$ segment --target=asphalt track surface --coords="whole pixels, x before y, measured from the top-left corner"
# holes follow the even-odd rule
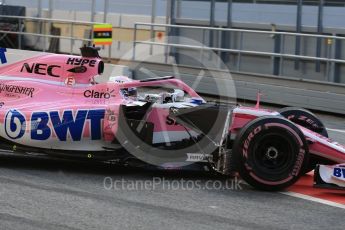
[[[345,223],[345,209],[335,207],[289,196],[279,193],[260,192],[240,183],[238,187],[227,184],[228,189],[219,189],[219,184],[226,185],[226,181],[222,178],[200,174],[183,172],[179,173],[171,173],[119,168],[109,165],[32,159],[13,157],[0,157],[0,229],[121,229],[264,229],[344,229]],[[337,131],[329,131],[332,138],[345,144],[345,134],[340,130],[345,130],[345,118],[323,115],[322,119],[329,128]],[[214,187],[208,181],[217,181]]]

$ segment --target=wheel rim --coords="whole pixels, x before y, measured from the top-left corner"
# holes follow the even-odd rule
[[[253,147],[253,152],[252,159],[253,163],[252,167],[255,172],[259,175],[263,175],[267,176],[273,180],[278,180],[285,176],[288,171],[289,173],[292,166],[293,168],[295,155],[294,153],[295,151],[294,145],[295,146],[293,139],[290,138],[290,136],[280,134],[276,132],[274,133],[270,132],[265,134],[257,139],[256,143]]]

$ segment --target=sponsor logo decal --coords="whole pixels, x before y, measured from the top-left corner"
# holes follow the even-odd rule
[[[180,125],[177,121],[169,116],[167,116],[166,120],[166,124],[169,125]]]
[[[316,123],[315,121],[311,119],[306,117],[306,116],[301,115],[301,117],[300,115],[297,119],[301,121],[303,121],[310,125],[314,128],[320,128]]]
[[[345,181],[345,167],[335,167],[333,170],[333,175],[331,175],[337,179],[340,179]]]
[[[6,54],[4,54],[8,51],[7,50],[6,48],[0,48],[0,58],[1,64],[3,64],[7,63],[7,61]]]
[[[9,85],[1,83],[0,84],[0,93],[4,92],[8,93],[7,96],[13,96],[13,94],[21,94],[32,97],[35,90],[35,88],[31,88],[25,87],[14,85]]]
[[[187,160],[185,161],[192,162],[208,162],[208,160],[211,156],[210,154],[194,153],[187,153]]]
[[[60,69],[61,67],[62,66],[54,65],[50,65],[39,63],[32,63],[30,66],[28,63],[24,63],[21,69],[21,72],[34,73],[40,75],[48,75],[52,77],[60,77],[60,76],[56,74],[55,69]]]
[[[115,97],[114,92],[114,90],[109,91],[109,90],[108,88],[105,92],[101,92],[94,90],[88,90],[84,91],[84,97],[89,98],[93,98],[102,99],[100,98],[106,99],[110,99],[111,97]]]
[[[251,133],[250,132],[246,140],[244,141],[242,153],[245,158],[248,158],[248,149],[250,145],[251,140],[253,139],[255,135],[262,131],[262,126],[260,126],[256,127]]]
[[[54,130],[57,137],[60,141],[65,141],[69,139],[73,141],[80,141],[85,129],[89,129],[91,136],[91,140],[100,140],[102,135],[102,125],[101,121],[104,119],[105,111],[104,109],[90,110],[79,110],[74,113],[70,110],[66,110],[61,115],[58,111],[42,112],[33,112],[29,121],[25,117],[20,111],[14,109],[7,112],[5,122],[5,132],[8,137],[12,139],[18,139],[24,136],[26,128],[27,126],[30,134],[30,138],[33,140],[48,140],[51,136],[52,130]],[[85,124],[89,124],[87,128]]]
[[[67,62],[66,63],[66,64],[71,65],[81,66],[88,65],[91,67],[95,67],[96,65],[97,60],[96,62],[96,60],[92,60],[79,58],[68,58]]]
[[[300,148],[299,153],[297,157],[296,164],[294,166],[293,170],[291,174],[293,176],[297,176],[299,173],[302,167],[304,161],[305,151],[303,148]]]
[[[17,139],[22,138],[25,133],[26,127],[26,123],[25,116],[21,113],[15,109],[13,110],[8,111],[5,117],[5,132],[8,137],[12,139]]]
[[[74,86],[75,84],[75,78],[72,76],[70,76],[66,78],[64,82],[66,84],[64,85],[70,86]]]

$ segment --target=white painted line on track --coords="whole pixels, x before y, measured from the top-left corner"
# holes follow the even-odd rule
[[[331,206],[339,208],[345,209],[345,205],[330,201],[318,198],[317,198],[310,196],[298,193],[288,191],[286,192],[279,192],[282,194],[298,198],[304,199],[306,200],[315,202]]]
[[[338,132],[343,133],[345,133],[345,130],[335,129],[327,128],[328,131]]]

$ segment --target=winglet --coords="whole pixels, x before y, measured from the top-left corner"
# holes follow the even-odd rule
[[[258,109],[260,108],[260,101],[261,97],[263,94],[259,91],[258,90],[257,97],[257,102],[255,108]]]

